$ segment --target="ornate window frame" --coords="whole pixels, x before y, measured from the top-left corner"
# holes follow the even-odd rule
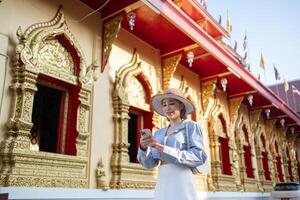
[[[12,100],[5,138],[1,143],[0,148],[1,167],[0,172],[0,186],[57,187],[88,188],[88,156],[90,128],[91,97],[93,81],[96,80],[94,74],[96,67],[93,65],[87,67],[85,63],[85,59],[76,40],[68,28],[61,7],[60,7],[55,17],[49,22],[38,23],[31,26],[23,33],[19,26],[17,33],[19,43],[16,47],[16,52],[13,61],[12,72],[13,76],[10,88],[12,92]],[[46,152],[30,151],[30,131],[32,127],[32,112],[34,95],[37,90],[36,84],[37,80],[40,75],[47,76],[78,87],[78,93],[76,101],[78,100],[76,122],[72,131],[77,131],[78,135],[76,138],[76,156],[65,155]],[[50,52],[53,45],[58,47],[60,51],[56,51]],[[47,43],[54,43],[48,47]],[[52,53],[60,53],[58,56]]]
[[[116,73],[116,77],[113,92],[113,105],[114,113],[113,117],[114,125],[114,140],[112,150],[111,164],[112,176],[110,183],[110,188],[148,188],[146,189],[154,188],[155,184],[155,177],[156,171],[155,169],[151,170],[145,169],[138,163],[132,163],[129,161],[128,146],[129,148],[128,139],[128,124],[129,116],[130,98],[128,85],[130,78],[135,77],[142,76],[144,81],[144,86],[147,85],[149,94],[145,96],[150,96],[154,93],[148,77],[144,72],[141,65],[137,51],[135,50],[131,61],[127,64],[121,67]],[[154,131],[160,127],[160,116],[154,112],[152,120]]]

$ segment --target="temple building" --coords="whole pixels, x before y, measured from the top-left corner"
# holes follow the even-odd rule
[[[139,142],[141,128],[149,128],[155,131],[167,124],[166,120],[153,111],[149,103],[152,95],[162,92],[166,88],[180,88],[197,109],[189,118],[199,124],[203,132],[206,150],[211,164],[211,172],[195,175],[199,193],[207,199],[214,199],[221,195],[226,199],[267,199],[277,182],[299,181],[300,173],[300,129],[299,98],[295,105],[290,104],[273,88],[272,90],[264,85],[243,66],[242,58],[234,48],[224,42],[224,38],[228,38],[229,34],[207,11],[204,6],[195,0],[80,0],[73,1],[61,0],[1,0],[0,5],[0,134],[0,193],[8,193],[11,199],[93,199],[152,199],[157,172],[156,168],[151,170],[142,168],[136,158]]]

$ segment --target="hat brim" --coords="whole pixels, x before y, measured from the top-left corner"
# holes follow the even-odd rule
[[[173,94],[160,94],[153,96],[151,100],[151,105],[152,107],[155,111],[156,112],[162,116],[165,116],[162,109],[162,101],[165,99],[172,98],[170,99],[175,99],[183,103],[185,107],[186,111],[186,115],[187,115],[195,111],[195,108],[193,104],[188,100],[180,96]]]

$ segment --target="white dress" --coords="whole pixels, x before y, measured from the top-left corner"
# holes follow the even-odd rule
[[[204,151],[202,132],[197,123],[189,121],[187,121],[177,126],[173,133],[166,138],[167,127],[158,130],[154,135],[154,137],[157,143],[165,145],[163,151],[159,153],[155,148],[148,147],[146,151],[139,149],[137,158],[143,166],[150,169],[154,167],[159,166],[158,176],[156,184],[154,199],[157,200],[198,200],[195,180],[190,167],[194,167],[203,164],[207,157]],[[191,147],[187,150],[187,140]],[[161,161],[168,164],[159,165]],[[189,131],[188,137],[185,131]]]
[[[198,200],[195,180],[191,171],[189,167],[182,166],[175,164],[170,163],[159,166],[159,169],[157,182],[155,190],[154,199],[157,200]]]

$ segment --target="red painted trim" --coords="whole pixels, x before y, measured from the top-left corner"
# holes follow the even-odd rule
[[[61,98],[61,102],[60,109],[58,127],[57,140],[56,149],[56,153],[61,153],[62,149],[61,148],[62,144],[61,146],[61,139],[63,124],[64,111],[65,101],[65,92],[62,92]]]
[[[76,143],[76,138],[78,137],[77,124],[77,111],[80,104],[79,97],[79,92],[81,88],[81,86],[80,85],[70,88],[70,89],[68,109],[67,125],[66,132],[65,154],[70,155],[75,155],[77,154]]]
[[[268,159],[268,152],[264,152],[263,150],[262,155],[262,159],[264,174],[266,180],[271,180],[270,172],[269,168]]]
[[[195,22],[185,13],[179,8],[170,0],[143,0],[147,2],[160,12],[161,15],[163,16],[171,23],[187,35],[207,51],[213,55],[213,56],[227,67],[233,70],[248,84],[255,89],[263,96],[271,102],[275,103],[280,109],[300,125],[300,117],[282,100],[274,94],[271,90],[266,87],[251,74],[245,69],[241,66],[237,60],[210,36],[199,27],[199,25]]]
[[[229,37],[229,36],[226,30],[217,22],[216,21],[206,10],[200,8],[197,4],[198,4],[200,3],[196,3],[195,0],[187,0],[199,13],[200,14],[207,19],[208,22],[218,30],[220,34],[224,36]]]
[[[220,149],[221,162],[222,168],[222,173],[226,175],[232,175],[230,160],[229,151],[229,138],[227,138],[219,137]]]

